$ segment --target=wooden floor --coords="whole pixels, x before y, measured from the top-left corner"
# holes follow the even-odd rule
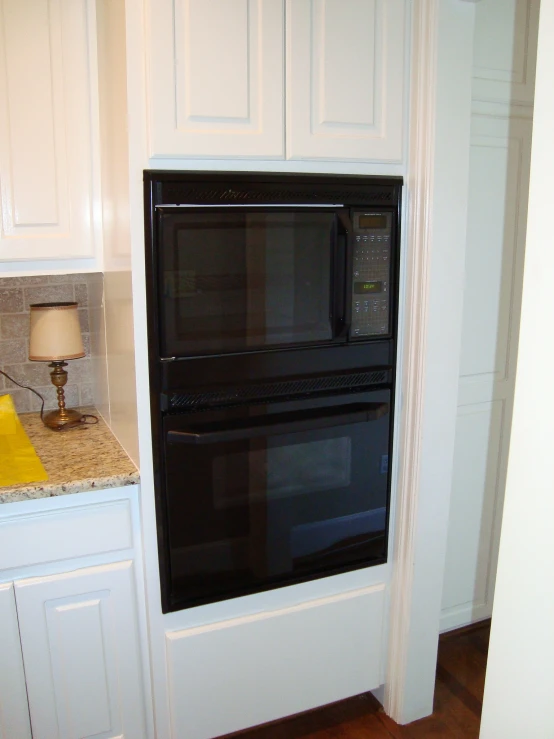
[[[405,726],[399,726],[385,715],[380,705],[371,694],[365,694],[290,718],[233,735],[241,739],[430,739],[438,737],[473,739],[478,738],[490,627],[487,622],[476,627],[446,634],[440,638],[434,709],[433,715]]]

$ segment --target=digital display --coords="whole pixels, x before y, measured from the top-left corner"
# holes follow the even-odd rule
[[[366,229],[387,229],[387,215],[372,214],[374,215],[360,215],[358,223],[359,228]]]
[[[382,288],[383,284],[382,281],[368,281],[366,282],[354,282],[354,293],[357,294],[378,293],[382,292]]]

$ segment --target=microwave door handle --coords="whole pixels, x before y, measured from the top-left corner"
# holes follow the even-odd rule
[[[387,402],[322,409],[316,414],[312,413],[308,415],[301,412],[277,415],[274,421],[245,427],[239,427],[206,431],[167,431],[167,442],[192,445],[218,443],[287,434],[335,427],[373,421],[377,420],[387,414],[390,408]]]
[[[351,221],[346,210],[337,212],[337,239],[336,262],[335,315],[337,316],[335,324],[335,338],[347,338],[349,333],[352,319],[352,275],[353,253],[352,234],[353,230]]]

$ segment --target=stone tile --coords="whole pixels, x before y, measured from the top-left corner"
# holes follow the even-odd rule
[[[4,365],[3,370],[18,382],[30,386],[34,388],[38,386],[46,385],[50,380],[50,374],[51,370],[46,362],[29,362],[27,363],[8,365]]]
[[[21,389],[17,389],[13,390],[9,389],[5,394],[11,395],[17,412],[20,413],[24,413],[30,411],[30,397],[32,394],[27,390]]]
[[[45,398],[45,410],[51,410],[58,407],[56,388],[52,385],[47,386],[42,386],[34,388]],[[64,387],[66,408],[72,408],[79,407],[79,389],[77,385],[68,384]],[[40,411],[41,401],[34,394],[28,393],[31,395],[30,404],[30,410],[35,411]]]
[[[88,304],[88,289],[86,284],[75,284],[75,299],[79,304],[80,307],[87,306]]]
[[[86,357],[89,358],[91,355],[91,341],[90,334],[82,334],[82,336],[83,346],[86,353]]]
[[[27,310],[31,304],[38,303],[63,302],[72,302],[75,300],[73,284],[61,284],[57,285],[49,285],[41,287],[29,287],[23,289],[24,295],[25,309]],[[9,311],[13,313],[18,311]]]
[[[93,387],[91,384],[80,384],[80,406],[95,406],[95,401]]]
[[[82,309],[78,309],[78,313],[81,331],[83,333],[90,333],[89,311],[85,308]]]
[[[30,323],[29,313],[22,313],[20,314],[10,314],[0,315],[0,339],[25,338],[29,337]]]
[[[6,365],[26,362],[28,358],[28,340],[24,338],[25,339],[14,339],[0,340],[0,365]]]
[[[49,279],[47,275],[40,275],[36,276],[16,277],[8,277],[0,278],[0,288],[10,288],[22,286],[47,285]]]
[[[81,358],[83,359],[72,360],[68,361],[66,369],[69,377],[69,382],[78,384],[85,383],[90,383],[92,375],[91,362],[90,358]]]
[[[23,382],[33,387],[40,385],[46,385],[50,380],[51,369],[46,362],[28,362],[10,365],[6,364],[2,368],[5,372],[13,377],[19,382]],[[65,368],[68,373],[68,383],[73,384],[90,384],[92,376],[91,360],[87,358],[80,360],[69,360]]]
[[[24,309],[23,291],[21,288],[7,289],[1,286],[0,287],[0,313],[21,313]]]
[[[76,273],[74,274],[50,275],[48,279],[49,284],[74,283],[86,283],[89,277],[89,273]]]

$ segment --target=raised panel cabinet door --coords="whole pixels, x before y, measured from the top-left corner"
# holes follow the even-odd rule
[[[476,5],[474,53],[473,87],[472,94],[473,100],[533,105],[534,83],[540,0],[484,0]]]
[[[151,22],[149,73],[150,157],[226,158],[284,158],[284,54],[283,50],[284,16],[283,0],[150,0]]]
[[[132,562],[128,561],[16,582],[15,588],[32,728],[33,739],[138,739],[145,736],[144,700]]]
[[[468,222],[465,264],[465,282],[457,420],[441,619],[441,629],[446,630],[461,627],[488,617],[492,614],[508,458],[517,357],[526,231],[532,127],[532,118],[503,118],[497,114],[475,114],[472,119],[469,180]]]
[[[0,739],[31,739],[31,733],[23,664],[16,608],[12,582],[0,585]]]
[[[287,0],[286,12],[287,150],[287,159],[335,159],[357,161],[401,161],[403,155],[405,80],[404,70],[407,4],[404,0]]]
[[[89,0],[0,0],[0,261],[74,259],[89,260],[87,267],[96,256],[94,220],[93,164],[93,136],[91,96],[94,60],[91,45],[91,17]]]

